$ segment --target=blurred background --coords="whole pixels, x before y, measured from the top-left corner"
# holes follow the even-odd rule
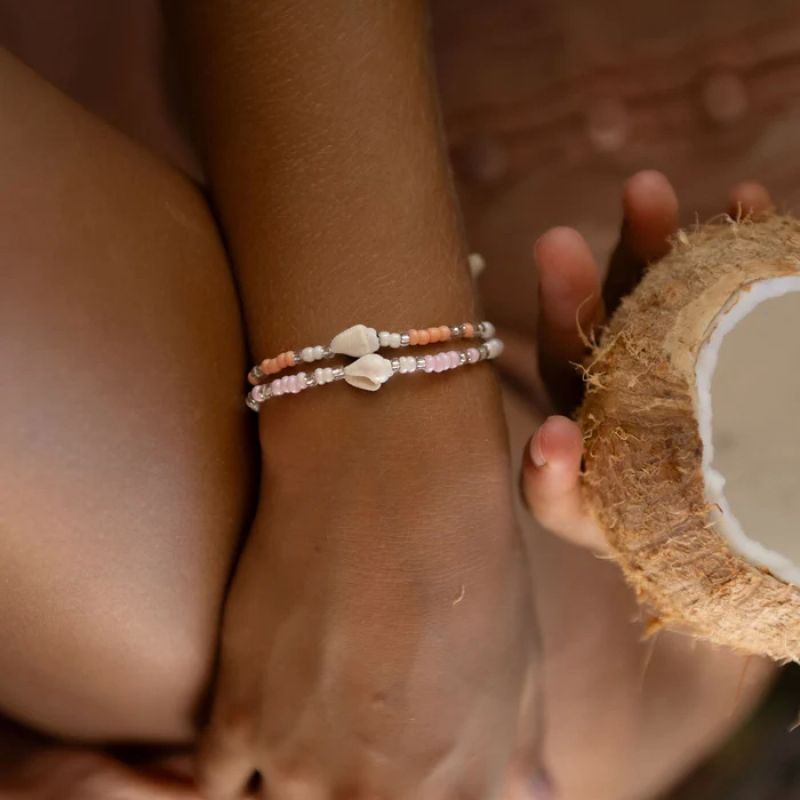
[[[493,317],[518,331],[534,332],[535,275],[530,262],[530,243],[550,225],[569,224],[582,230],[599,256],[608,254],[618,233],[620,185],[627,175],[644,167],[664,170],[678,189],[686,223],[722,212],[730,184],[751,177],[766,183],[782,210],[797,209],[800,187],[800,5],[788,0],[677,0],[659,4],[630,0],[500,0],[433,0],[433,35],[445,126],[470,245],[506,269],[488,272],[482,289]],[[204,177],[185,131],[178,81],[167,53],[158,0],[0,0],[0,42],[63,91],[201,183]],[[800,799],[800,733],[790,734],[800,707],[800,669],[787,669],[766,703],[720,752],[670,795],[669,800],[792,800]]]

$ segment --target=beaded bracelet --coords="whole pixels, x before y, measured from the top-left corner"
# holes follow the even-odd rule
[[[418,329],[411,329],[401,332],[380,331],[362,324],[355,325],[334,336],[329,345],[308,346],[298,350],[288,350],[274,357],[266,359],[252,369],[248,375],[249,382],[254,385],[260,384],[265,378],[302,363],[312,363],[320,360],[333,358],[337,354],[358,358],[375,352],[386,347],[395,349],[461,339],[481,338],[485,341],[494,338],[495,329],[491,322],[485,321],[474,324],[469,322],[451,326],[444,325]]]
[[[285,394],[297,394],[306,389],[342,380],[357,388],[369,391],[376,391],[396,373],[411,374],[415,372],[438,373],[497,357],[504,351],[501,339],[491,338],[479,346],[459,351],[454,350],[421,356],[402,356],[389,359],[375,353],[365,354],[347,366],[331,368],[317,368],[311,373],[302,372],[274,379],[270,382],[256,385],[246,396],[246,406],[257,412],[262,404],[271,398]]]

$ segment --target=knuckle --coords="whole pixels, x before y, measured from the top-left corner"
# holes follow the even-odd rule
[[[258,721],[253,704],[233,703],[223,701],[218,703],[215,709],[207,734],[217,745],[227,750],[247,746],[256,739]]]

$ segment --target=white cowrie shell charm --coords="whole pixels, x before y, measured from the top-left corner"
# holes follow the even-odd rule
[[[355,357],[359,357],[376,352],[381,347],[376,329],[361,324],[357,324],[337,334],[330,343],[330,349],[335,353]]]
[[[364,356],[344,368],[345,375],[344,379],[348,384],[357,388],[369,391],[376,391],[394,374],[391,361],[375,353]]]

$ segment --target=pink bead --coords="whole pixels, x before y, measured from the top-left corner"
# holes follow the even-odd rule
[[[426,355],[424,358],[425,363],[424,370],[427,374],[433,372],[435,368],[434,363],[434,356],[430,355]]]
[[[458,352],[454,351],[450,351],[446,354],[448,355],[449,363],[450,368],[455,368],[459,366],[460,360]]]
[[[306,379],[306,372],[301,372],[296,375],[299,393],[307,388]]]
[[[435,356],[436,362],[436,372],[443,372],[449,368],[449,361],[446,353],[440,353]]]
[[[281,379],[274,379],[271,384],[272,394],[276,396],[283,394],[283,390],[281,384]]]
[[[288,393],[291,391],[290,386],[290,376],[285,376],[279,380],[281,380],[281,386],[283,393]]]
[[[477,348],[469,348],[466,352],[468,362],[471,364],[477,363],[480,357],[479,352]]]

